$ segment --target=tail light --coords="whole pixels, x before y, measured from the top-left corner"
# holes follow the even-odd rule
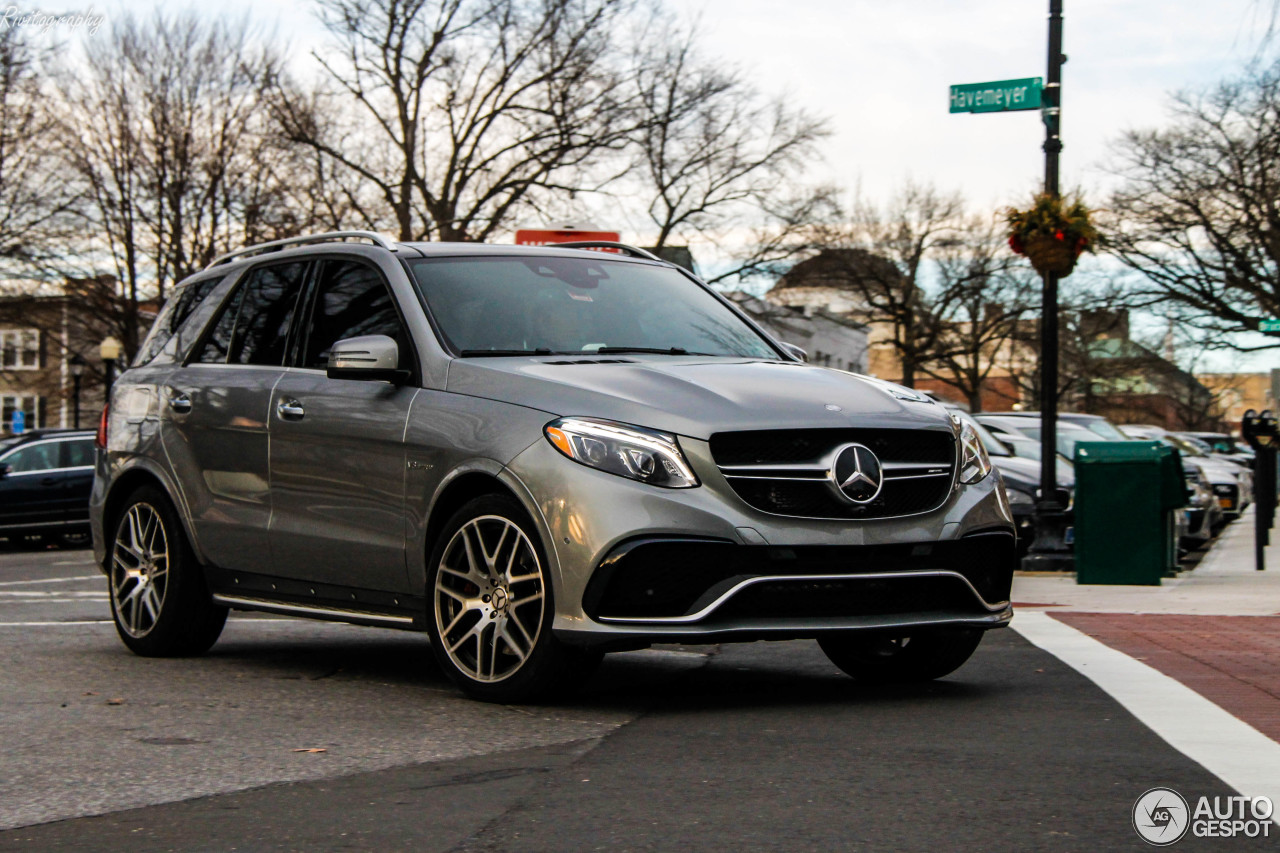
[[[107,446],[107,431],[110,405],[108,403],[104,405],[100,418],[95,441],[95,445],[98,449],[105,450]]]

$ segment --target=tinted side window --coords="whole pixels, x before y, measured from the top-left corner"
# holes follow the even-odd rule
[[[305,263],[292,263],[260,268],[253,271],[242,287],[244,293],[240,306],[228,362],[238,364],[283,365],[288,330],[300,290],[305,267]]]
[[[192,360],[201,363],[225,363],[232,343],[237,315],[244,292],[244,287],[238,287],[213,321],[212,328],[203,346]]]
[[[324,369],[327,365],[329,348],[339,340],[358,336],[379,334],[389,336],[396,340],[403,355],[407,342],[391,294],[377,271],[364,263],[345,261],[326,261],[323,266],[317,286],[311,320],[304,348],[303,367]]]
[[[223,279],[215,277],[197,281],[183,287],[170,296],[153,325],[152,330],[135,360],[134,365],[146,364],[157,356],[175,333],[209,294]]]
[[[0,463],[11,465],[11,473],[18,474],[52,469],[59,467],[59,445],[55,442],[44,442],[21,447],[0,458]]]
[[[89,467],[95,465],[95,454],[94,441],[91,437],[61,442],[63,451],[63,456],[61,467],[71,468],[76,467]]]

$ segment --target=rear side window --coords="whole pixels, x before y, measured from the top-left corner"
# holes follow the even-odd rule
[[[17,448],[6,455],[0,458],[0,464],[10,465],[12,474],[19,474],[59,468],[59,443],[50,441],[33,444]]]
[[[240,284],[215,319],[203,346],[194,360],[203,363],[224,363],[278,366],[283,364],[289,327],[302,285],[306,264],[301,262],[257,268],[249,273],[245,281]]]
[[[336,341],[358,336],[380,334],[394,338],[403,354],[407,341],[393,299],[380,274],[373,268],[363,263],[331,260],[323,264],[317,287],[311,321],[304,346],[303,367],[323,369],[327,367],[329,350]]]
[[[214,277],[190,283],[172,294],[157,317],[150,333],[134,362],[135,365],[142,365],[150,362],[155,358],[201,303],[224,278]]]
[[[61,442],[63,453],[63,457],[61,467],[71,468],[82,467],[92,467],[95,463],[95,455],[94,440],[91,436],[86,438],[70,440]]]

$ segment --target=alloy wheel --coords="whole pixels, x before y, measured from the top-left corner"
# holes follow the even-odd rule
[[[444,550],[436,575],[433,606],[437,632],[449,660],[471,680],[482,683],[501,682],[518,672],[532,654],[541,633],[545,612],[545,580],[537,553],[525,532],[514,522],[497,514],[472,518],[455,533]]]
[[[151,631],[161,614],[169,584],[169,542],[161,517],[153,505],[139,502],[131,505],[118,526],[112,549],[110,579],[112,600],[119,627],[133,637],[144,637]]]

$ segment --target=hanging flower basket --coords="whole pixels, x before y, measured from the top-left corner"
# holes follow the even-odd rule
[[[1052,272],[1063,278],[1071,273],[1079,256],[1085,251],[1093,252],[1099,235],[1091,220],[1091,213],[1079,198],[1061,199],[1042,194],[1036,196],[1031,207],[1025,210],[1011,208],[1006,211],[1006,218],[1009,228],[1009,245],[1015,253],[1027,256],[1038,273],[1045,275]]]

